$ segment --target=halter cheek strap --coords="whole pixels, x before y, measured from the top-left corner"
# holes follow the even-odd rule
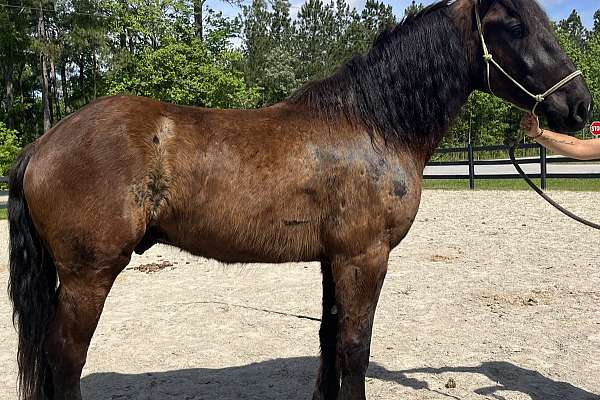
[[[514,106],[524,111],[528,111],[537,116],[536,111],[537,107],[549,96],[557,91],[576,77],[582,75],[582,71],[578,70],[575,71],[560,81],[542,94],[534,94],[532,93],[516,80],[503,68],[498,64],[489,51],[484,37],[481,19],[478,10],[479,0],[475,7],[475,14],[477,23],[477,27],[483,51],[483,58],[486,64],[486,74],[488,87],[491,94],[497,97],[494,93],[491,87],[490,74],[490,65],[493,65],[516,86],[535,101],[535,104],[531,110],[524,109],[516,105]]]

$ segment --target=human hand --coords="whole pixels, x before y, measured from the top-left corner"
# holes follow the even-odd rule
[[[526,113],[521,121],[521,128],[529,138],[536,138],[542,135],[544,131],[540,127],[538,118],[534,115],[530,113]]]

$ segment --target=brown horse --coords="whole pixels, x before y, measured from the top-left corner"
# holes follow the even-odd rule
[[[177,106],[143,98],[115,97],[101,99],[70,116],[24,150],[11,172],[9,211],[11,248],[10,263],[10,290],[19,337],[18,358],[21,396],[29,400],[52,399],[80,399],[80,377],[90,342],[113,282],[129,262],[132,252],[143,252],[158,241],[224,263],[321,261],[323,279],[323,312],[320,332],[321,362],[313,399],[364,399],[373,319],[390,252],[407,234],[419,207],[423,168],[472,90],[488,90],[475,13],[480,13],[489,49],[508,72],[531,91],[540,93],[576,69],[557,43],[547,16],[534,0],[459,0],[439,2],[380,34],[369,53],[352,58],[330,77],[307,85],[286,101],[260,110],[215,110]],[[592,99],[583,79],[577,77],[538,106],[556,130],[576,130],[584,127]],[[534,101],[514,87],[512,82],[492,67],[490,79],[495,93],[521,106],[531,108]]]

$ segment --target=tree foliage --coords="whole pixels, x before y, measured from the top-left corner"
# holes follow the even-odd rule
[[[425,7],[422,3],[418,3],[417,4],[415,0],[412,0],[412,3],[406,8],[404,13],[405,17],[411,15],[413,15],[417,13]]]
[[[6,176],[12,164],[21,150],[18,131],[7,128],[3,122],[0,122],[0,175]]]
[[[229,108],[233,107],[246,108],[254,106],[257,95],[256,90],[247,87],[243,75],[236,65],[242,61],[242,53],[235,51],[227,51],[215,56],[198,40],[194,40],[189,43],[172,43],[154,50],[150,49],[132,59],[135,68],[128,74],[116,69],[107,78],[108,94],[131,94],[151,97],[174,103],[208,107]]]

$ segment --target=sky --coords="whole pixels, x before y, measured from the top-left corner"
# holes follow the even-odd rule
[[[546,10],[551,18],[558,21],[567,17],[573,9],[576,9],[582,18],[584,25],[590,29],[593,25],[593,15],[596,10],[600,9],[600,2],[597,0],[538,0]],[[208,0],[208,4],[211,8],[223,11],[225,15],[231,16],[239,14],[239,9],[235,8],[220,0]],[[392,5],[395,13],[399,17],[403,16],[405,8],[410,4],[412,0],[383,0],[384,3]],[[304,0],[290,0],[292,4],[292,14],[295,14],[304,2]],[[363,7],[365,0],[347,0],[351,6],[358,8],[359,10]],[[425,4],[433,2],[432,0],[416,0]],[[246,0],[243,2],[249,4],[252,0]]]

